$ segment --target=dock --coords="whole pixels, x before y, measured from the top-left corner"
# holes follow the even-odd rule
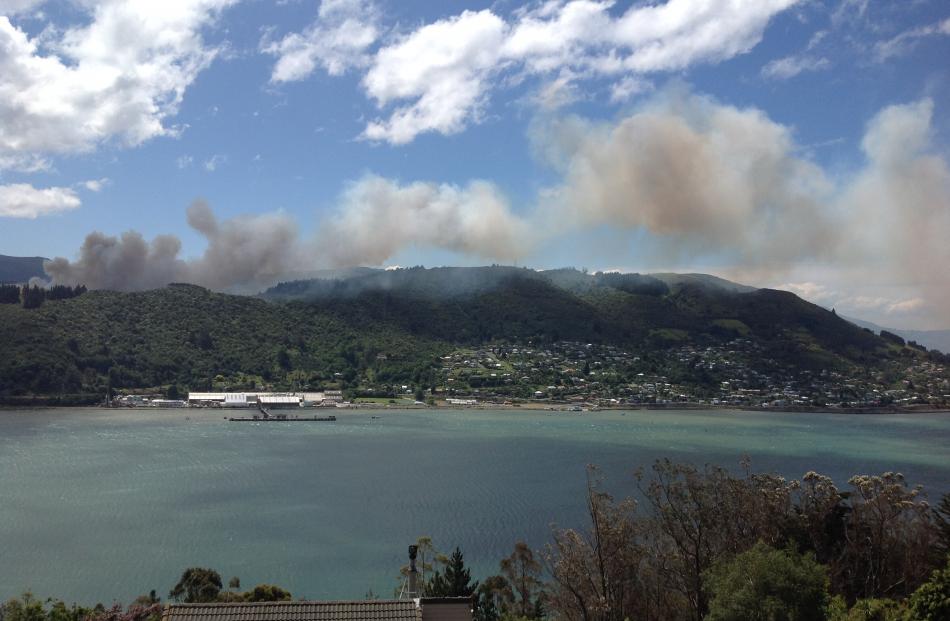
[[[336,421],[337,417],[332,415],[328,416],[294,417],[290,417],[282,415],[272,415],[264,417],[262,416],[244,417],[230,417],[226,420],[233,422],[319,422]]]

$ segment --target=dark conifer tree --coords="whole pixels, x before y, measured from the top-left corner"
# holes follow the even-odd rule
[[[475,593],[479,585],[478,581],[472,582],[470,570],[465,567],[463,555],[457,546],[455,550],[446,563],[443,571],[436,571],[430,580],[426,590],[427,595],[434,597],[467,597]]]

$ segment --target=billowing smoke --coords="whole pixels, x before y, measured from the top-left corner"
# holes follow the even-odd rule
[[[188,282],[219,290],[252,290],[271,284],[310,259],[306,247],[299,242],[296,223],[284,214],[268,214],[257,216],[244,216],[222,222],[218,221],[208,205],[202,201],[196,201],[187,209],[188,224],[207,239],[207,248],[200,258],[186,261],[179,257],[181,243],[175,236],[161,235],[148,244],[139,233],[132,231],[124,233],[119,238],[96,232],[87,235],[75,262],[60,257],[48,262],[43,266],[54,283],[71,285],[82,284],[95,289],[140,290],[160,287],[172,282]]]
[[[336,266],[379,265],[408,246],[416,245],[444,249],[490,259],[510,262],[523,256],[530,250],[532,239],[528,224],[512,212],[507,201],[493,184],[476,180],[463,187],[418,182],[405,185],[378,176],[368,175],[344,191],[337,214],[324,222],[320,233],[321,251],[329,263]]]
[[[937,320],[932,323],[945,327],[950,314],[950,225],[950,168],[945,158],[933,153],[931,144],[933,103],[930,99],[911,104],[888,107],[876,116],[868,126],[862,145],[868,163],[864,170],[845,188],[839,201],[839,209],[848,215],[849,225],[843,245],[849,257],[893,280],[913,287],[919,295],[919,303],[909,310],[919,310]]]
[[[782,264],[800,257],[823,257],[834,244],[832,217],[826,207],[832,188],[819,168],[795,155],[795,146],[788,129],[769,120],[761,111],[735,109],[675,89],[665,93],[639,111],[613,125],[596,125],[577,118],[561,119],[536,131],[539,149],[564,171],[564,184],[548,191],[546,198],[553,211],[546,219],[561,229],[602,225],[633,230],[645,230],[662,237],[666,253],[693,255],[728,252],[736,262]]]
[[[616,123],[594,123],[573,117],[538,123],[532,133],[537,152],[561,173],[561,182],[541,192],[534,207],[516,211],[497,187],[484,180],[461,186],[420,182],[406,184],[369,174],[348,186],[313,238],[301,239],[296,226],[286,215],[248,216],[219,222],[206,204],[197,203],[189,209],[188,223],[208,239],[204,256],[183,261],[178,240],[164,235],[148,243],[133,231],[116,238],[94,233],[86,239],[75,262],[57,258],[46,267],[54,282],[83,283],[94,288],[145,289],[179,279],[218,289],[249,289],[322,267],[380,265],[411,247],[441,248],[480,258],[505,262],[527,258],[538,244],[571,239],[578,231],[607,228],[639,240],[652,239],[661,252],[701,264],[708,257],[758,276],[751,282],[781,284],[785,275],[808,265],[867,274],[868,279],[888,279],[914,289],[913,305],[895,301],[891,306],[931,317],[950,317],[950,252],[950,168],[945,157],[931,150],[931,101],[888,107],[870,121],[862,145],[866,164],[849,178],[837,178],[821,169],[795,141],[792,130],[769,119],[761,110],[732,108],[673,85]]]

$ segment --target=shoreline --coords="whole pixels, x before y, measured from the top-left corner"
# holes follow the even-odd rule
[[[376,411],[394,410],[399,411],[417,410],[448,411],[468,410],[554,412],[579,415],[602,411],[630,412],[649,411],[715,411],[732,412],[834,414],[875,415],[926,414],[950,414],[950,408],[928,405],[901,407],[888,406],[872,407],[867,406],[843,408],[802,406],[776,407],[682,403],[678,404],[650,404],[595,406],[580,406],[573,404],[542,402],[532,402],[519,404],[500,404],[454,405],[440,404],[423,406],[407,404],[350,404],[340,407],[326,407],[286,408],[288,414],[293,412],[295,416],[311,415],[315,412]],[[204,407],[170,407],[152,406],[130,407],[108,407],[94,404],[72,405],[31,403],[22,405],[0,404],[0,412],[30,410],[70,410],[87,409],[129,411],[153,411],[216,412],[231,413],[243,411],[248,408]]]

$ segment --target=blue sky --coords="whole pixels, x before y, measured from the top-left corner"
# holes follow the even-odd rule
[[[0,109],[0,254],[66,257],[54,279],[128,288],[151,287],[170,274],[229,291],[329,266],[512,263],[544,268],[572,265],[595,269],[708,271],[761,286],[781,286],[822,304],[897,327],[950,327],[950,283],[940,267],[950,261],[950,175],[946,164],[950,134],[950,5],[941,0],[908,2],[756,0],[725,2],[690,0],[644,3],[561,0],[525,4],[510,2],[180,0],[176,2],[0,0]],[[136,261],[120,234],[135,230],[145,242]],[[149,251],[151,240],[168,233],[182,245]],[[215,218],[214,227],[188,226],[189,207],[193,218]],[[103,233],[81,254],[80,248],[92,230]],[[119,271],[142,262],[139,272]]]

